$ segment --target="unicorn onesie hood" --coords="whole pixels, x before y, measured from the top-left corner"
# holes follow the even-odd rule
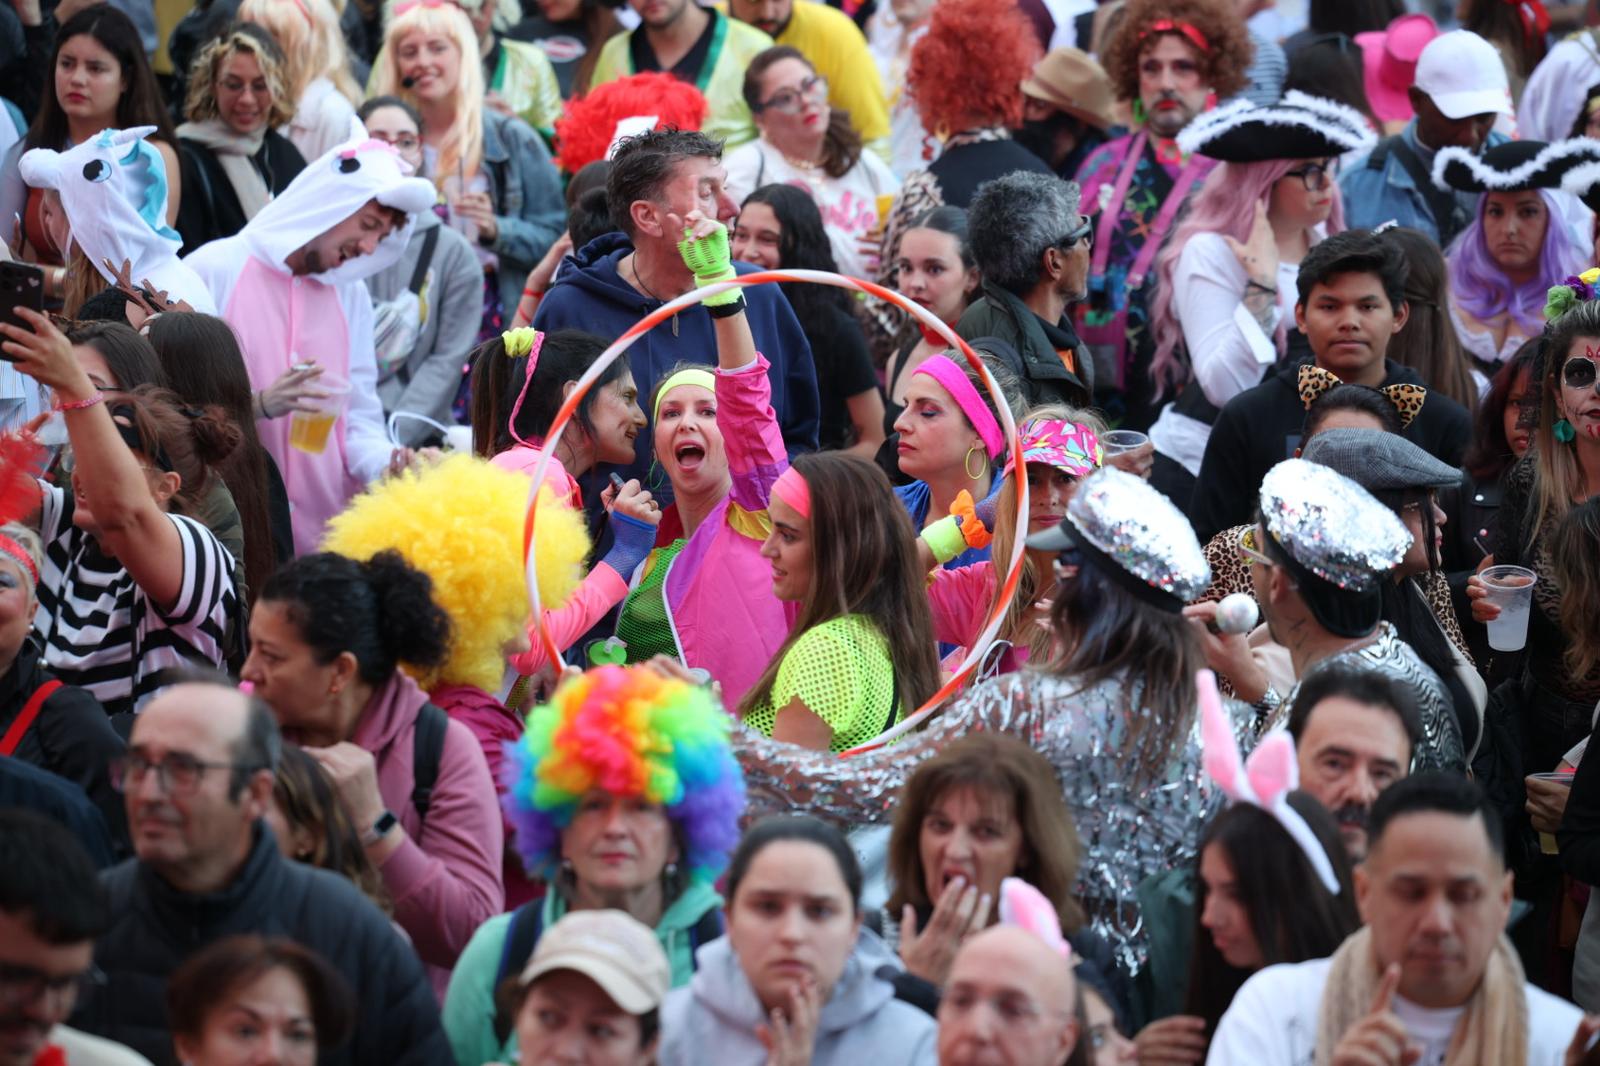
[[[199,312],[216,313],[212,296],[197,274],[178,259],[181,237],[167,225],[168,188],[164,163],[157,149],[145,139],[157,127],[145,126],[121,130],[109,129],[65,151],[35,148],[20,157],[19,174],[31,187],[57,190],[71,229],[72,239],[108,284],[117,284],[116,270],[126,261],[130,265],[129,276],[136,285],[147,280],[154,289],[164,291],[171,300],[183,300]]]
[[[254,390],[265,389],[295,364],[313,361],[325,369],[321,381],[349,388],[324,450],[314,455],[289,446],[291,416],[258,421],[259,435],[283,473],[291,509],[296,553],[315,551],[327,520],[342,511],[350,497],[386,471],[393,447],[385,431],[377,384],[371,300],[363,279],[396,263],[407,247],[415,214],[430,209],[437,197],[430,182],[410,176],[410,168],[389,145],[367,138],[359,123],[352,123],[352,139],[313,161],[235,236],[207,243],[183,260],[202,278],[221,312],[238,335]],[[407,221],[382,239],[373,254],[355,256],[317,274],[295,275],[285,262],[293,253],[352,216],[371,200],[404,213]]]

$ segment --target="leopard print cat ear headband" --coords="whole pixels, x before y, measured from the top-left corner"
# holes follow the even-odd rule
[[[1422,386],[1409,383],[1397,383],[1376,389],[1395,407],[1402,428],[1409,426],[1422,410],[1427,397],[1427,390]],[[1298,393],[1305,407],[1309,409],[1318,398],[1331,389],[1345,383],[1332,372],[1312,364],[1306,364],[1300,368],[1298,379]]]

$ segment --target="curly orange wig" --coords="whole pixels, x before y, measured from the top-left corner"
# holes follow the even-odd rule
[[[708,102],[695,86],[663,72],[648,72],[629,76],[594,87],[588,94],[567,103],[562,117],[555,122],[554,130],[557,147],[556,163],[566,174],[573,174],[589,163],[605,159],[618,121],[637,115],[654,115],[659,117],[655,129],[700,130],[709,108]]]
[[[936,135],[998,125],[1013,129],[1021,124],[1023,99],[1019,83],[1040,57],[1042,49],[1030,23],[1013,0],[942,0],[934,6],[928,30],[913,47],[906,80],[925,130]]]
[[[1138,57],[1152,39],[1146,35],[1148,25],[1157,20],[1168,20],[1193,26],[1209,43],[1211,49],[1200,56],[1202,74],[1219,98],[1228,98],[1247,85],[1246,71],[1254,57],[1254,47],[1233,0],[1128,0],[1114,32],[1106,44],[1101,61],[1120,100],[1136,100],[1139,94]]]

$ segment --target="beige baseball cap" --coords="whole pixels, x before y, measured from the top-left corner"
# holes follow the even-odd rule
[[[1075,48],[1066,47],[1052,50],[1036,63],[1030,75],[1022,81],[1020,88],[1026,95],[1053,105],[1102,130],[1113,124],[1113,93],[1108,76],[1099,64],[1087,54]]]
[[[519,980],[524,988],[543,975],[559,970],[570,970],[591,978],[624,1012],[639,1016],[659,1007],[671,987],[670,964],[654,931],[626,913],[616,910],[586,910],[570,912],[544,931]]]

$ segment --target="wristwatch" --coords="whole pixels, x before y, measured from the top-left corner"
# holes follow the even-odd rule
[[[385,810],[368,829],[364,830],[360,836],[360,841],[363,847],[369,847],[381,841],[398,823],[398,818],[391,811]]]

